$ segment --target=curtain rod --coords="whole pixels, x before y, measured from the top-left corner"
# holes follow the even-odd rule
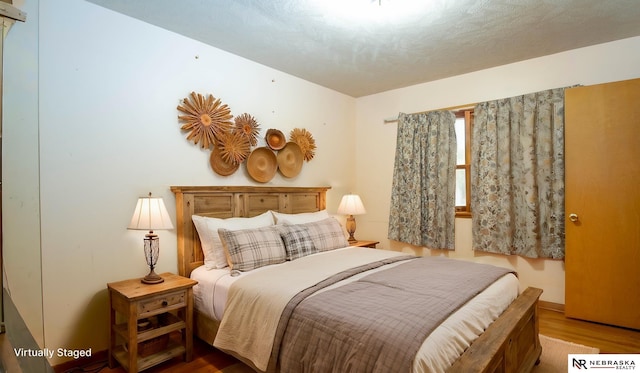
[[[435,111],[445,111],[458,110],[469,109],[474,108],[477,103],[471,103],[469,104],[460,105],[444,108],[438,109],[434,109],[420,112],[410,113],[410,115],[427,113]],[[390,123],[394,123],[398,122],[398,118],[396,117],[394,118],[390,118],[384,119],[384,124]]]
[[[469,104],[454,106],[445,108],[423,111],[409,114],[419,114],[428,113],[434,111],[440,111],[457,110],[470,109],[474,107],[480,103],[469,103]],[[384,124],[390,123],[394,123],[398,122],[398,118],[397,117],[393,118],[388,118],[384,119]],[[554,89],[565,89],[578,87],[582,87],[582,84],[576,84],[559,88]],[[540,91],[543,92],[545,91]]]

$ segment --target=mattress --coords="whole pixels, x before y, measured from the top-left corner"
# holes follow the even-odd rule
[[[512,273],[501,278],[486,289],[445,320],[425,341],[418,352],[414,365],[414,372],[444,372],[464,351],[509,305],[518,296],[518,280]],[[199,282],[194,288],[195,307],[198,311],[212,319],[220,321],[223,315],[229,290],[233,283],[244,276],[248,276],[266,267],[247,272],[230,271],[229,268],[208,270],[203,266],[194,270],[190,276]],[[371,273],[371,271],[353,277],[344,282],[353,281]],[[393,263],[375,270],[382,270],[401,263]],[[319,253],[313,255],[322,255],[326,253]],[[333,286],[343,285],[340,283]],[[279,266],[287,265],[284,263]]]

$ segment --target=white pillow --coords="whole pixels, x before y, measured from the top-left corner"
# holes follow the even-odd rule
[[[275,219],[276,224],[282,224],[286,223],[291,224],[301,224],[313,222],[323,220],[330,217],[326,209],[315,212],[292,214],[280,213],[275,211],[271,211]]]
[[[274,225],[272,213],[268,211],[260,215],[250,218],[241,218],[243,217],[222,219],[193,215],[191,220],[193,221],[201,241],[204,257],[205,267],[208,269],[223,268],[228,266],[226,254],[218,233],[218,229],[223,228],[229,230],[234,230],[258,228]]]

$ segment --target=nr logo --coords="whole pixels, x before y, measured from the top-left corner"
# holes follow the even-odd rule
[[[587,369],[586,362],[586,360],[584,359],[577,359],[573,358],[572,364],[574,368],[581,369]]]

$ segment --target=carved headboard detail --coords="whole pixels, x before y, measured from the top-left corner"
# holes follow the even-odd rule
[[[176,202],[177,235],[178,257],[178,271],[180,275],[189,277],[191,271],[204,263],[204,258],[198,234],[190,216],[197,215],[220,218],[241,217],[251,217],[259,215],[269,210],[285,213],[298,213],[319,211],[326,208],[326,192],[331,187],[267,187],[245,186],[172,186],[171,191],[175,194]]]

